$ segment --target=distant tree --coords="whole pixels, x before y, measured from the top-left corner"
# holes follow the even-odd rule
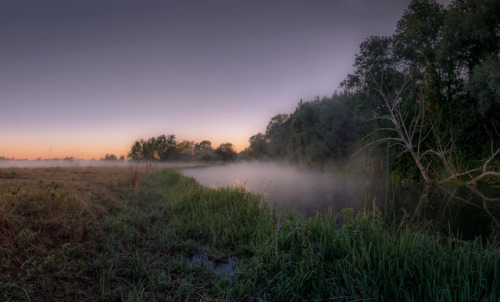
[[[116,161],[117,159],[116,155],[112,154],[106,154],[104,158],[100,160],[112,161]]]
[[[204,140],[199,143],[195,144],[194,149],[195,154],[202,153],[208,151],[213,151],[213,149],[211,145],[211,142],[207,140]]]
[[[194,141],[183,140],[183,141],[178,144],[177,147],[180,151],[184,151],[188,150],[193,149],[195,145]]]
[[[292,160],[301,162],[310,165],[314,165],[329,162],[334,162],[339,164],[347,158],[352,150],[353,146],[359,137],[358,130],[355,126],[353,114],[351,110],[347,105],[347,97],[344,95],[334,95],[329,98],[327,97],[310,102],[299,104],[296,110],[291,116],[289,120],[286,149],[289,156]]]
[[[125,160],[125,156],[123,155],[122,155],[119,157],[119,161],[124,161]]]
[[[128,158],[132,160],[145,160],[150,161],[154,160],[159,159],[157,148],[158,143],[156,138],[152,137],[147,140],[141,139],[138,140],[132,145],[130,153],[128,154]]]
[[[273,157],[284,157],[285,155],[289,129],[288,128],[289,124],[288,121],[290,117],[290,114],[285,114],[281,113],[283,114],[278,114],[272,117],[267,126],[265,135],[267,144],[267,152],[268,156]]]
[[[245,157],[249,159],[261,159],[267,156],[268,141],[267,140],[265,135],[261,133],[259,133],[249,138],[249,146],[248,148],[244,150]]]
[[[151,161],[157,159],[156,154],[156,139],[153,137],[146,140],[140,140],[142,149],[142,159]]]
[[[232,161],[236,159],[237,155],[237,153],[234,148],[233,144],[228,142],[229,143],[224,143],[219,146],[214,152],[220,160],[225,161]]]
[[[218,160],[218,156],[212,151],[211,151],[204,154],[199,157],[197,157],[197,159],[203,162],[211,162],[216,161]]]
[[[266,128],[266,136],[269,137],[273,136],[274,132],[277,131],[277,128],[285,123],[290,117],[290,115],[288,114],[278,114],[274,116],[273,116],[269,122]]]
[[[194,153],[194,156],[196,160],[205,161],[205,162],[212,161],[216,160],[216,156],[213,151],[214,151],[212,147],[211,142],[208,140],[204,140],[199,143],[195,144],[193,149]]]
[[[184,140],[183,141],[177,144],[177,158],[180,160],[184,161],[188,161],[193,160],[194,156],[194,151],[195,141]]]
[[[175,135],[169,135],[168,137],[164,135],[162,135],[157,137],[154,141],[155,150],[155,154],[159,160],[174,160],[177,153],[177,143],[175,137]]]
[[[141,160],[143,159],[142,152],[142,140],[138,140],[132,145],[131,150],[128,155],[127,155],[129,159],[134,160]]]

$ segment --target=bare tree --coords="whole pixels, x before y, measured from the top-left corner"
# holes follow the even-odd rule
[[[493,150],[493,141],[492,143],[491,156],[484,160],[482,167],[469,171],[470,172],[474,171],[475,170],[480,170],[481,174],[478,175],[467,182],[468,185],[476,185],[478,181],[482,179],[487,176],[493,176],[500,177],[500,172],[495,171],[493,170],[489,170],[490,165],[493,160],[500,152],[500,148],[498,148],[494,153]]]
[[[403,94],[408,87],[409,81],[405,78],[400,87],[392,91],[384,85],[383,80],[377,82],[372,75],[375,90],[380,96],[383,102],[378,108],[381,113],[375,113],[371,120],[385,120],[390,122],[389,126],[378,128],[364,138],[372,137],[377,132],[391,132],[396,135],[379,138],[365,145],[365,147],[391,141],[402,148],[402,153],[409,153],[417,166],[425,182],[430,183],[434,181],[430,174],[433,170],[437,174],[433,166],[435,158],[447,172],[449,177],[440,182],[444,182],[464,176],[468,177],[467,185],[475,185],[480,180],[487,176],[493,176],[500,177],[500,172],[491,167],[491,164],[500,152],[500,148],[494,150],[494,141],[491,135],[491,155],[480,162],[482,166],[468,170],[460,164],[458,153],[455,149],[455,140],[451,125],[447,125],[448,133],[447,138],[443,137],[441,124],[442,120],[439,115],[431,121],[426,120],[426,99],[421,92],[420,97],[413,105],[413,111],[403,112],[402,107],[404,103]]]
[[[422,152],[423,146],[423,142],[428,139],[431,131],[424,132],[425,114],[425,109],[424,98],[422,98],[415,104],[413,114],[410,116],[402,112],[403,96],[404,91],[408,88],[409,80],[405,78],[401,87],[393,92],[389,91],[381,79],[380,83],[372,76],[376,92],[382,97],[382,104],[379,108],[384,114],[375,113],[372,119],[385,120],[390,121],[390,126],[379,128],[370,133],[367,137],[373,136],[376,132],[387,131],[394,132],[397,136],[384,137],[371,142],[364,147],[390,141],[395,142],[395,144],[403,148],[403,153],[408,152],[412,157],[426,183],[433,182],[428,173],[428,167],[425,166],[423,159],[428,152],[426,151]]]
[[[478,181],[488,176],[493,176],[500,177],[500,172],[496,171],[498,167],[492,167],[492,164],[495,159],[500,153],[500,148],[494,149],[494,142],[493,135],[490,134],[490,155],[486,158],[477,162],[481,165],[471,169],[466,169],[462,167],[458,169],[455,167],[459,167],[457,156],[452,156],[452,150],[445,150],[439,153],[433,152],[440,155],[443,164],[449,173],[449,177],[445,179],[440,181],[440,183],[443,183],[453,179],[457,181],[459,177],[466,176],[470,179],[465,183],[470,186],[475,186]],[[500,136],[495,128],[496,136]],[[451,156],[442,156],[447,153]],[[435,141],[439,144],[440,140]]]

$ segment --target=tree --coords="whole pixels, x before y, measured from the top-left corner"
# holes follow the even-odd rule
[[[498,60],[500,45],[500,0],[455,0],[447,10],[433,0],[413,0],[399,22],[395,35],[391,37],[371,37],[362,43],[354,63],[355,71],[341,84],[347,91],[359,95],[353,108],[364,120],[372,122],[374,128],[367,137],[371,140],[366,146],[373,146],[383,142],[389,142],[400,148],[398,158],[410,159],[427,183],[447,173],[446,179],[456,179],[467,176],[470,182],[482,175],[494,175],[491,164],[497,154],[498,139],[493,139],[492,127],[496,129],[499,119],[497,96]],[[475,168],[480,157],[484,157],[483,168]]]
[[[264,158],[267,154],[267,149],[268,143],[265,135],[261,133],[252,136],[249,140],[249,146],[245,151],[247,157],[249,158],[256,159],[260,159]]]
[[[272,137],[279,127],[280,126],[284,124],[290,117],[290,115],[288,114],[278,114],[274,116],[273,116],[269,122],[266,129],[266,136],[268,137]]]
[[[500,57],[488,57],[481,63],[476,66],[475,67],[471,76],[467,84],[467,88],[473,98],[477,99],[477,109],[479,114],[483,117],[485,117],[489,120],[493,119],[498,121],[500,118]]]
[[[428,108],[432,107],[437,108],[442,104],[443,100],[444,85],[442,79],[442,68],[438,63],[437,54],[443,28],[445,13],[443,7],[434,0],[413,0],[405,11],[404,15],[398,22],[396,32],[393,38],[393,42],[394,54],[396,62],[403,67],[406,75],[412,78],[414,85],[418,85],[419,95],[424,97],[429,101]],[[437,114],[436,110],[433,111]]]
[[[462,76],[467,76],[474,68],[477,65],[490,55],[498,55],[500,48],[499,37],[500,31],[500,1],[496,0],[455,0],[449,6],[444,23],[443,36],[441,47],[441,59],[451,58],[455,67],[459,71]]]
[[[199,143],[195,144],[194,149],[195,154],[204,153],[204,152],[213,151],[213,149],[211,145],[211,142],[207,140],[204,140]]]
[[[155,142],[154,138],[152,138],[147,141],[143,140],[145,139],[140,139],[134,142],[128,155],[127,155],[129,159],[137,161],[140,160],[153,160],[156,158],[154,157],[155,151],[155,145],[154,147]]]
[[[177,149],[178,155],[181,160],[190,160],[193,158],[194,154],[194,148],[195,144],[194,141],[183,140],[183,141],[177,144]]]
[[[498,121],[498,115],[491,114],[487,115],[482,113],[495,113],[494,107],[490,110],[486,109],[492,101],[481,97],[477,89],[476,83],[470,83],[481,79],[475,72],[484,72],[487,64],[494,63],[500,53],[500,0],[456,0],[451,3],[446,12],[442,34],[442,38],[439,44],[438,57],[449,92],[446,103],[441,110],[457,132],[456,139],[456,144],[465,159],[470,162],[477,159],[478,155],[486,157],[490,138],[484,125],[492,126],[492,122]]]
[[[281,158],[285,156],[288,133],[288,121],[291,115],[287,114],[277,114],[271,118],[267,126],[265,136],[267,144],[267,152],[270,157]]]
[[[148,141],[141,140],[142,148],[142,159],[151,161],[157,159],[157,143],[156,138],[152,137],[147,140]]]
[[[322,164],[329,162],[336,164],[341,164],[347,157],[357,139],[358,135],[356,127],[354,127],[354,120],[352,111],[347,104],[348,99],[347,95],[341,94],[335,94],[331,97],[317,98],[315,101],[299,103],[294,113],[290,116],[287,135],[287,142],[286,149],[291,159],[310,165]]]
[[[101,160],[112,161],[116,161],[117,159],[116,155],[112,154],[106,154],[104,158]]]
[[[171,160],[175,157],[177,150],[177,143],[174,135],[164,136],[166,135],[161,135],[155,139],[151,137],[151,143],[154,147],[154,152],[156,156],[159,160]]]
[[[383,114],[377,114],[372,118],[390,122],[388,126],[375,129],[369,136],[379,132],[394,133],[394,136],[390,135],[375,140],[367,145],[378,144],[390,141],[395,142],[396,145],[402,147],[403,151],[409,153],[417,166],[425,182],[429,183],[432,181],[427,169],[423,161],[425,155],[432,150],[424,150],[424,143],[430,134],[430,130],[424,130],[425,120],[425,99],[423,96],[415,106],[415,109],[412,115],[406,114],[403,110],[405,103],[403,96],[404,92],[407,87],[407,81],[397,90],[391,91],[384,86],[383,81],[378,82],[375,78],[373,80],[374,88],[382,98],[383,101],[381,107]]]
[[[480,167],[471,169],[467,169],[460,164],[455,151],[455,140],[452,134],[447,140],[441,136],[442,132],[439,126],[440,119],[438,118],[433,121],[430,127],[426,124],[426,99],[423,94],[420,100],[416,105],[412,115],[406,113],[402,109],[405,102],[403,95],[406,88],[406,83],[401,86],[397,91],[391,91],[383,86],[383,81],[379,82],[373,79],[375,90],[379,93],[383,100],[383,109],[386,113],[382,115],[374,115],[375,119],[385,120],[390,122],[389,127],[379,128],[375,129],[369,136],[379,132],[395,133],[395,136],[387,135],[371,142],[367,146],[381,143],[389,141],[395,142],[395,145],[402,147],[403,153],[409,153],[417,166],[425,182],[429,183],[433,181],[429,174],[430,169],[433,163],[433,156],[439,160],[439,164],[448,172],[449,176],[444,181],[453,179],[458,181],[458,177],[464,176],[468,176],[469,180],[466,183],[470,185],[474,185],[480,180],[487,176],[493,176],[500,177],[500,173],[490,166],[492,162],[500,152],[500,146],[495,150],[495,140],[491,137],[491,151],[490,156],[482,161]],[[431,144],[426,142],[433,139]]]
[[[132,145],[130,153],[126,156],[130,159],[133,160],[141,160],[142,158],[142,147],[141,140],[138,140]]]
[[[135,160],[149,160],[147,161],[174,159],[176,152],[176,145],[175,136],[171,135],[167,137],[164,135],[156,137],[152,137],[147,140],[141,139],[138,140],[132,145],[130,153],[128,154],[128,158]]]
[[[216,159],[216,155],[214,154],[212,146],[210,141],[206,140],[204,140],[199,143],[195,144],[194,149],[194,155],[197,160],[200,160],[206,162],[212,161]]]
[[[234,147],[231,143],[227,142],[229,143],[224,143],[219,146],[214,152],[219,158],[220,160],[225,161],[231,161],[235,160],[237,156],[237,152],[235,151]]]

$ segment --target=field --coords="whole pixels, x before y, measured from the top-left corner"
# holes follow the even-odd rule
[[[99,237],[102,232],[101,222],[104,217],[123,205],[125,186],[130,186],[134,176],[133,172],[123,168],[43,168],[39,169],[0,169],[0,299],[27,300],[45,300],[58,299],[62,300],[72,297],[76,299],[90,300],[97,287],[93,273],[88,267],[88,261],[99,247]]]
[[[268,207],[260,197],[239,188],[208,189],[171,169],[94,167],[77,168],[0,169],[0,300],[13,301],[185,301],[276,301],[381,299],[388,300],[500,300],[500,244],[494,236],[486,242],[479,239],[467,242],[432,234],[428,229],[413,222],[410,217],[396,224],[388,224],[378,209],[371,207],[359,213],[345,208],[340,219],[332,214],[310,218]],[[338,218],[345,222],[341,227],[337,222]]]

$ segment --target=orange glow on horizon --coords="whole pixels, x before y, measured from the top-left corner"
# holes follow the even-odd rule
[[[24,141],[4,143],[0,141],[0,157],[33,160],[39,159],[61,158],[72,157],[76,159],[83,159],[87,160],[94,159],[98,160],[102,158],[107,154],[113,154],[119,157],[123,155],[126,158],[134,141],[125,142],[121,141],[93,142],[87,142],[80,144],[76,144],[72,142],[57,142],[52,143],[34,142],[28,142]],[[232,143],[236,151],[240,152],[245,149],[248,145],[247,139],[235,140],[211,140],[213,149],[217,148],[220,144],[228,142]],[[180,143],[182,140],[177,139]],[[195,143],[200,142],[195,140]]]

